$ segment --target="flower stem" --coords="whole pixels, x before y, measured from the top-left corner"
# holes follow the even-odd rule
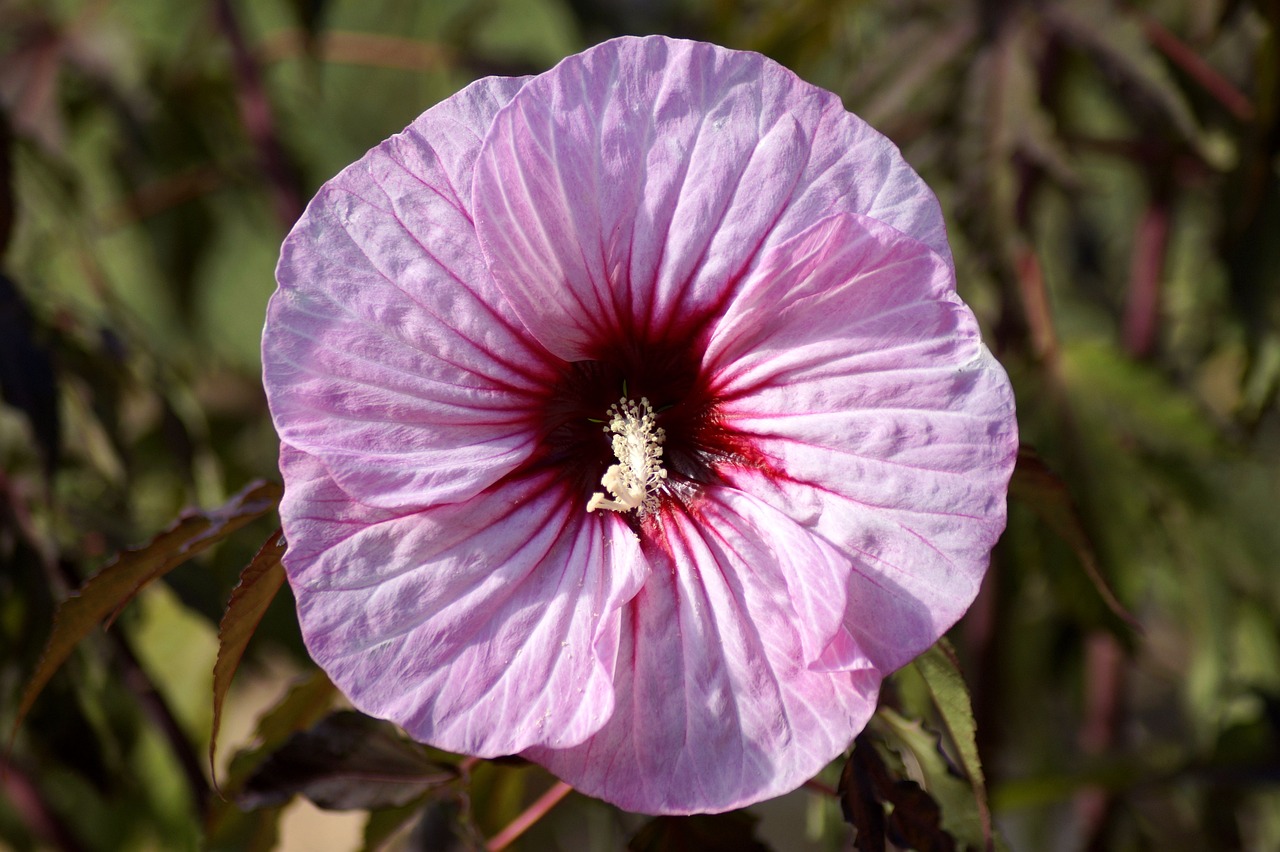
[[[506,848],[541,818],[573,789],[570,785],[562,781],[556,783],[499,833],[488,841],[486,848],[489,852],[497,852]]]
[[[805,788],[816,792],[820,794],[834,798],[838,796],[836,788],[817,778],[812,778],[802,784]]]

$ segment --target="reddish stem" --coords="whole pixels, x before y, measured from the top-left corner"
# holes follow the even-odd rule
[[[1124,344],[1127,352],[1138,359],[1151,356],[1156,344],[1165,259],[1170,233],[1170,207],[1164,199],[1156,197],[1148,206],[1137,226],[1134,248],[1130,267],[1128,300],[1124,318]]]
[[[1197,54],[1193,49],[1151,16],[1141,13],[1140,18],[1147,40],[1207,92],[1237,119],[1243,122],[1251,122],[1255,116],[1254,106],[1247,96]]]
[[[84,848],[80,842],[56,816],[48,806],[36,785],[26,774],[4,758],[0,758],[0,795],[37,839],[56,848],[70,852],[78,852]]]
[[[1108,633],[1097,630],[1086,639],[1085,677],[1085,717],[1079,732],[1081,750],[1088,756],[1097,757],[1104,755],[1116,745],[1121,719],[1121,707],[1126,676],[1124,652],[1116,638]],[[1088,787],[1076,795],[1074,806],[1088,850],[1106,849],[1106,829],[1114,803],[1114,795],[1102,787]]]
[[[574,789],[564,781],[558,781],[553,786],[506,827],[486,843],[487,852],[497,852],[506,848],[540,819]]]
[[[825,796],[834,797],[838,796],[838,791],[833,787],[817,778],[812,778],[805,782],[803,786],[808,789],[812,790]]]
[[[1018,282],[1025,320],[1033,353],[1056,380],[1059,358],[1059,347],[1046,285],[1037,253],[1032,248],[1026,248],[1018,255]]]

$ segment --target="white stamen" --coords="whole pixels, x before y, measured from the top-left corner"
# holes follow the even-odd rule
[[[637,509],[640,516],[656,511],[658,504],[657,489],[668,473],[661,465],[662,445],[665,439],[664,430],[655,426],[652,407],[646,397],[636,403],[624,397],[609,408],[610,421],[605,427],[606,433],[613,433],[612,450],[619,463],[610,466],[600,481],[614,499],[610,499],[601,492],[594,493],[586,507],[588,512],[603,509],[621,512]]]

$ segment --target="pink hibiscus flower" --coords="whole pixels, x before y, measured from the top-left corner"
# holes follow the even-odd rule
[[[654,36],[609,41],[530,79],[483,79],[435,107],[324,185],[284,244],[263,340],[265,385],[282,446],[287,570],[308,650],[355,706],[443,749],[484,757],[522,753],[583,791],[637,812],[676,813],[728,810],[794,789],[842,752],[874,711],[880,680],[933,643],[971,604],[1005,520],[1005,495],[1017,444],[1011,388],[954,288],[954,273],[937,200],[889,142],[822,91],[762,56]]]

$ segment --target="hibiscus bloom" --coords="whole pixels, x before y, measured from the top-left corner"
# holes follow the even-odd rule
[[[728,810],[794,789],[843,751],[873,712],[881,679],[932,644],[971,604],[1005,520],[1005,494],[1017,446],[1012,396],[1006,375],[981,342],[973,314],[955,295],[954,271],[937,200],[890,143],[823,92],[763,56],[653,36],[608,41],[530,79],[484,78],[430,110],[323,186],[284,244],[264,337],[265,386],[282,445],[287,570],[308,650],[358,709],[396,722],[421,742],[480,757],[523,753],[581,790],[637,812],[678,813]]]

